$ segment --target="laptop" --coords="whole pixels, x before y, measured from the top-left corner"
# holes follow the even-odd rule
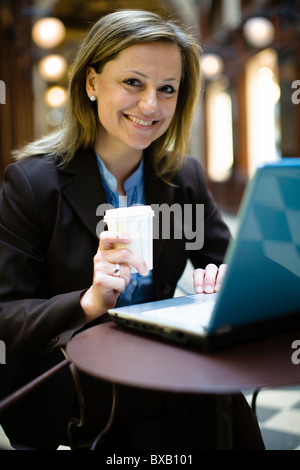
[[[300,158],[286,158],[259,166],[246,188],[238,215],[238,229],[235,237],[230,243],[224,261],[228,266],[220,292],[212,294],[196,294],[112,309],[108,312],[112,320],[121,326],[160,336],[160,337],[210,350],[271,336],[300,327]]]

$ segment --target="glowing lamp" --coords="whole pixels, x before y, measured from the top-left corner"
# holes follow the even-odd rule
[[[245,37],[249,44],[255,47],[259,48],[263,48],[269,46],[273,41],[275,37],[275,30],[274,26],[271,21],[266,18],[262,17],[255,17],[246,21],[243,28],[243,32]]]
[[[65,36],[66,32],[65,27],[61,20],[57,18],[52,17],[48,17],[39,20],[35,23],[32,29],[32,38],[36,45],[41,48],[46,49],[55,47],[62,42]]]

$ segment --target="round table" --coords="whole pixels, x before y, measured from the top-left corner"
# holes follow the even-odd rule
[[[292,358],[293,350],[292,345],[295,340],[300,340],[300,331],[293,332],[213,352],[203,352],[194,348],[179,345],[129,330],[122,329],[113,323],[108,322],[83,331],[72,339],[67,346],[66,350],[69,358],[77,368],[96,377],[118,384],[125,384],[135,387],[176,392],[199,393],[232,393],[242,390],[292,385],[300,383],[300,366],[293,363]]]
[[[147,389],[179,393],[211,393],[217,395],[219,406],[217,422],[219,449],[232,449],[231,404],[231,394],[253,389],[255,398],[260,388],[294,385],[300,383],[300,365],[293,364],[292,357],[293,353],[292,344],[300,338],[300,331],[292,332],[234,347],[208,353],[189,347],[171,343],[161,339],[122,328],[111,322],[94,326],[76,335],[68,344],[66,350],[68,358],[81,371],[112,383],[113,399],[110,417],[105,427],[96,438],[91,447],[92,451],[99,448],[113,427],[118,410],[118,384]]]

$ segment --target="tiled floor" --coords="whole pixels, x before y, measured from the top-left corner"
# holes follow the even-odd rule
[[[257,409],[256,411],[261,430],[265,445],[267,450],[300,450],[300,386],[295,387],[276,389],[264,389],[259,392],[257,399]]]
[[[9,442],[9,441],[6,436],[1,426],[0,427],[0,448],[1,450],[4,449],[10,450],[11,448]]]

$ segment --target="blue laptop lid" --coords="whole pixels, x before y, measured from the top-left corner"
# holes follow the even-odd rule
[[[228,265],[228,269],[222,286],[208,331],[212,332],[221,327],[242,325],[299,310],[300,316],[300,158],[292,158],[269,163],[259,167],[246,189],[239,213],[239,229],[235,238],[230,245],[225,260]]]

